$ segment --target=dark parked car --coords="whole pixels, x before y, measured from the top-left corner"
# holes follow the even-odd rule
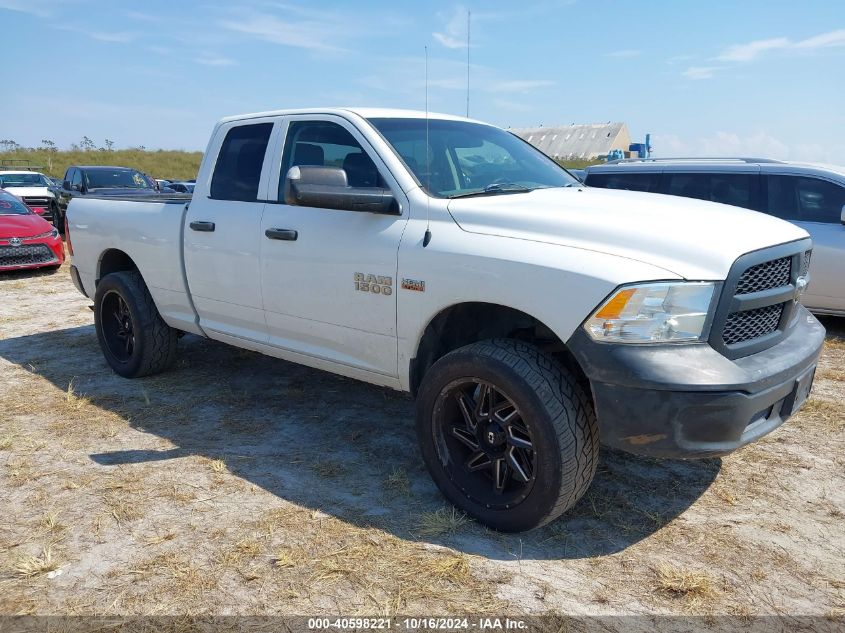
[[[59,195],[59,216],[55,225],[64,231],[64,220],[69,202],[73,197],[90,195],[99,196],[154,196],[160,194],[153,181],[140,171],[125,167],[99,166],[71,166],[66,171]]]
[[[169,182],[171,183],[167,186],[174,191],[180,193],[185,193],[192,194],[194,190],[195,183],[189,182]]]

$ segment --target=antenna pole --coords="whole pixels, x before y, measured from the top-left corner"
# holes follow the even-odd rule
[[[469,9],[467,15],[467,81],[466,104],[466,116],[469,117],[470,84],[470,34],[471,12]]]
[[[426,171],[427,187],[426,196],[426,228],[423,240],[424,249],[429,243],[431,239],[430,222],[430,195],[431,188],[430,184],[431,176],[431,154],[429,142],[428,86],[428,50],[425,45],[425,116],[426,126],[425,131]]]

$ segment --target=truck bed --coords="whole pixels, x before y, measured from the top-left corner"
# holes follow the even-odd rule
[[[188,194],[165,194],[152,199],[148,196],[86,196],[73,199],[68,208],[70,238],[74,248],[74,261],[87,294],[93,298],[101,264],[99,255],[113,250],[113,254],[125,253],[144,273],[144,279],[156,304],[168,325],[188,332],[201,333],[188,291],[183,263],[184,219],[186,210],[192,196]]]

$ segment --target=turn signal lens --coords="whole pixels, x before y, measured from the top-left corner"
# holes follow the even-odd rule
[[[593,340],[618,343],[647,343],[700,341],[705,338],[708,319],[715,292],[715,284],[708,282],[677,282],[673,283],[650,283],[620,288],[603,304],[594,313],[583,325]]]

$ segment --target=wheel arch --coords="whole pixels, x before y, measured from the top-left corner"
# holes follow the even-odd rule
[[[131,257],[125,252],[116,248],[110,248],[101,253],[97,263],[97,273],[95,279],[95,286],[104,277],[109,274],[116,272],[127,271],[140,271],[137,265]]]
[[[495,338],[511,338],[531,343],[554,356],[560,362],[573,371],[589,393],[589,382],[579,364],[562,339],[545,323],[527,312],[502,304],[482,302],[463,302],[448,306],[432,317],[426,325],[414,349],[414,354],[409,362],[408,374],[410,393],[415,396],[426,373],[436,361],[455,349],[483,340]]]

